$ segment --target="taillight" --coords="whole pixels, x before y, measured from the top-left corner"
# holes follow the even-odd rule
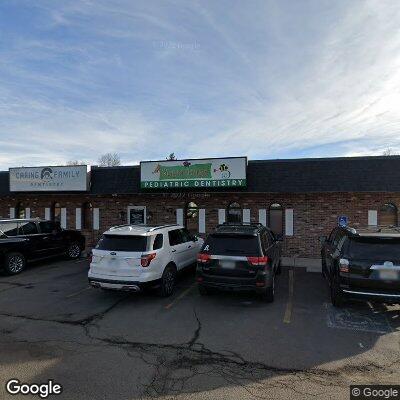
[[[267,265],[267,264],[269,260],[267,256],[263,256],[265,257],[247,257],[248,263],[254,266],[263,266]]]
[[[209,254],[202,253],[198,253],[197,260],[200,263],[208,263],[210,261],[211,257]]]
[[[141,266],[144,267],[148,267],[153,259],[156,257],[156,253],[149,253],[151,254],[143,255],[141,257]]]
[[[349,261],[346,259],[340,259],[339,262],[339,268],[340,272],[347,273],[349,272]]]

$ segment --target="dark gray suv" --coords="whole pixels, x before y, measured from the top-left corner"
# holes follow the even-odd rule
[[[274,302],[275,275],[280,272],[281,240],[275,237],[272,231],[261,224],[237,224],[225,223],[217,227],[214,233],[209,235],[203,245],[197,259],[197,278],[200,294],[205,295],[214,289],[254,291],[267,302]]]
[[[359,298],[371,300],[380,300],[392,303],[400,303],[400,227],[368,227],[362,228],[338,227],[333,230],[328,238],[322,237],[322,271],[329,284],[331,300],[334,306],[341,306],[346,298]]]

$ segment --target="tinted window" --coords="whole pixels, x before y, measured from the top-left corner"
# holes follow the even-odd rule
[[[170,245],[173,246],[177,245],[181,243],[182,243],[181,230],[177,229],[178,230],[172,230],[168,232],[169,240]]]
[[[335,228],[331,233],[328,239],[329,242],[332,243],[333,243],[337,230]]]
[[[186,229],[181,229],[182,241],[185,242],[193,241],[193,235]]]
[[[265,232],[260,235],[261,243],[264,252],[264,254],[269,247],[270,247],[270,243],[269,238],[266,232]]]
[[[26,222],[20,224],[20,234],[27,235],[37,234],[38,232],[37,226],[35,222]]]
[[[51,233],[55,230],[55,226],[54,222],[50,221],[41,221],[40,223],[39,221],[39,226],[42,233]]]
[[[254,236],[213,234],[208,237],[202,248],[202,252],[203,252],[215,255],[250,256],[261,256],[260,247],[258,237]]]
[[[7,222],[5,223],[1,223],[0,226],[0,231],[1,231],[7,236],[15,236],[19,234],[18,225],[18,223],[14,222]]]
[[[388,238],[390,239],[364,238],[358,239],[352,239],[349,241],[348,254],[349,258],[360,259],[366,259],[388,261],[396,260],[400,260],[400,239],[396,238],[397,239]]]
[[[153,246],[153,250],[156,250],[162,248],[163,244],[163,235],[161,234],[157,234],[154,240]]]
[[[147,236],[119,235],[103,235],[95,248],[101,250],[118,251],[141,252],[147,250]]]

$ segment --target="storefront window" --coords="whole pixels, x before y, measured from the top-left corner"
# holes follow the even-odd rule
[[[231,202],[227,208],[227,222],[230,223],[241,223],[242,221],[242,210],[239,203],[235,202],[232,203]]]
[[[15,209],[15,217],[17,218],[24,219],[25,217],[25,207],[23,203],[19,202],[18,202]]]
[[[275,203],[270,206],[269,211],[269,225],[270,229],[274,232],[275,235],[283,235],[283,209],[281,205],[276,203]]]
[[[381,207],[380,212],[379,225],[388,226],[397,226],[398,224],[398,210],[395,204],[391,203],[386,203]]]
[[[91,218],[93,206],[92,205],[90,202],[86,202],[82,205],[81,220],[82,229],[89,229],[91,226]]]
[[[56,222],[61,222],[61,205],[57,202],[55,203],[53,203],[52,212],[52,220]]]

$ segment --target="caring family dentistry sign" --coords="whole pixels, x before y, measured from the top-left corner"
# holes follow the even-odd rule
[[[150,190],[153,189],[171,189],[194,188],[203,189],[214,188],[247,187],[246,177],[247,157],[231,157],[233,158],[203,159],[196,159],[165,161],[146,161],[140,163],[141,171],[141,188]]]
[[[87,191],[87,165],[80,165],[78,166],[58,166],[32,167],[10,168],[9,172],[10,182],[10,192],[31,191]]]

